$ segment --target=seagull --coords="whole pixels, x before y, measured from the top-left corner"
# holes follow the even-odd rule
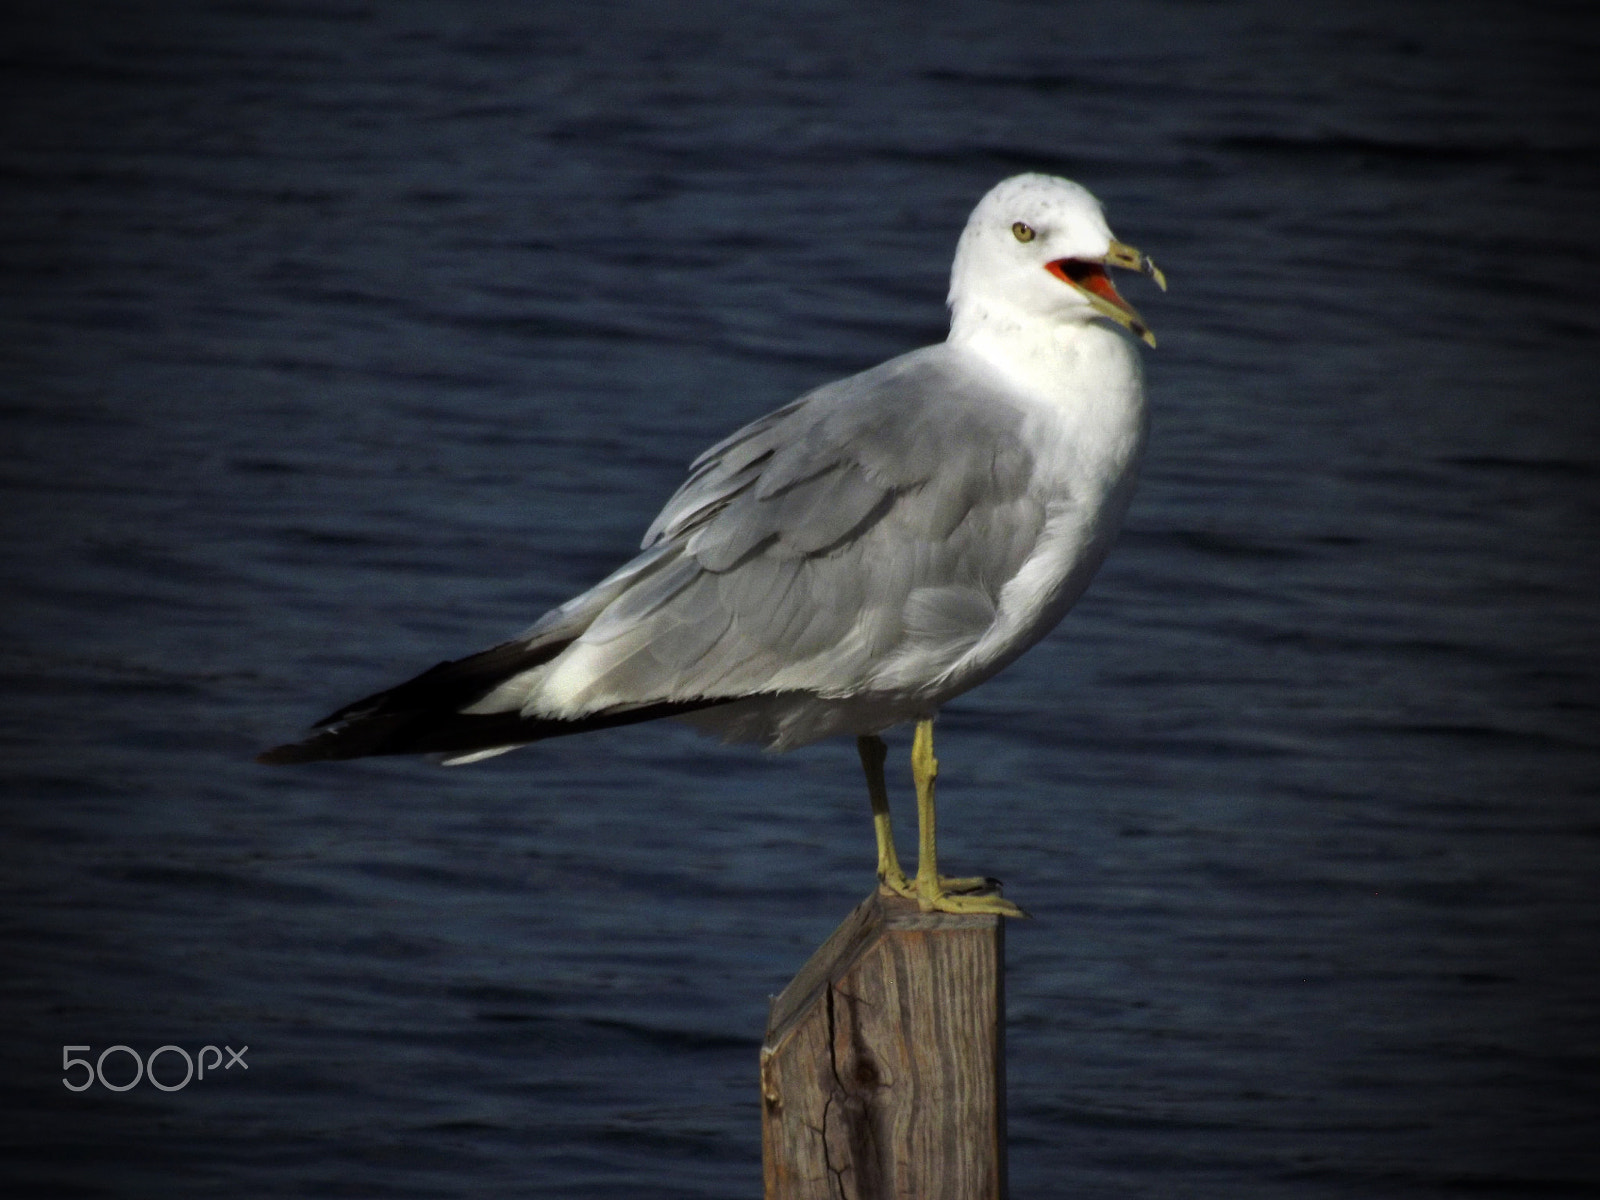
[[[475,762],[550,737],[663,718],[679,718],[710,734],[783,751],[835,735],[855,735],[873,812],[880,886],[930,911],[1026,916],[989,878],[946,878],[937,871],[933,721],[943,703],[995,675],[1051,630],[1081,595],[1110,548],[1130,501],[1149,426],[1137,340],[1156,345],[1148,325],[1115,288],[1107,268],[1137,270],[1165,290],[1165,278],[1145,254],[1113,238],[1096,197],[1068,179],[1029,173],[1002,180],[978,202],[957,243],[948,296],[949,338],[809,392],[706,449],[644,535],[640,553],[600,583],[547,613],[521,635],[336,710],[307,739],[263,752],[257,761],[275,765],[396,754],[432,754],[448,766]],[[919,816],[919,857],[914,878],[901,867],[890,826],[883,730],[914,721],[911,763]]]

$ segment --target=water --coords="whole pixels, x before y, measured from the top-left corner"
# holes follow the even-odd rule
[[[1580,6],[1342,5],[1320,16],[1262,3],[926,6],[339,4],[72,7],[10,23],[2,73],[5,441],[5,1163],[15,1196],[753,1196],[760,1188],[755,1058],[769,996],[868,889],[872,843],[852,746],[832,743],[776,760],[663,725],[557,742],[457,773],[403,760],[268,771],[248,758],[335,704],[508,634],[621,561],[700,447],[807,387],[940,337],[948,256],[970,205],[1000,176],[1030,168],[1075,176],[1105,199],[1115,229],[1168,270],[1170,295],[1129,284],[1162,341],[1149,360],[1155,440],[1126,536],[1063,630],[996,681],[950,706],[941,725],[943,833],[951,867],[995,871],[1038,920],[1010,931],[1010,1132],[1015,1196],[1285,1197],[1588,1194],[1598,1186],[1596,508],[1594,27]],[[61,1047],[249,1045],[247,1064],[168,1092],[64,1089]]]

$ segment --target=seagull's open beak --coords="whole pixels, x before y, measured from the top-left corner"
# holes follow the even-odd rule
[[[1083,294],[1093,308],[1129,330],[1153,348],[1156,344],[1156,339],[1138,313],[1117,291],[1107,271],[1106,266],[1115,266],[1138,271],[1150,277],[1164,292],[1166,288],[1165,276],[1150,259],[1134,248],[1113,240],[1101,260],[1061,259],[1045,264],[1048,271]]]

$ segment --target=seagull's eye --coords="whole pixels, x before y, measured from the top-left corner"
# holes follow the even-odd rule
[[[1025,222],[1017,221],[1011,227],[1011,231],[1018,241],[1024,243],[1031,242],[1036,236],[1035,230]]]

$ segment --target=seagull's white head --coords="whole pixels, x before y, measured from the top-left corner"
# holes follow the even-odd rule
[[[1163,275],[1142,253],[1114,239],[1106,223],[1099,201],[1082,186],[1063,178],[1025,173],[1000,182],[979,202],[960,237],[954,260],[949,297],[953,336],[968,324],[994,322],[1086,322],[1096,317],[1107,317],[1153,346],[1156,341],[1144,321],[1113,286],[1106,267],[1115,266],[1141,271],[1165,288]]]

